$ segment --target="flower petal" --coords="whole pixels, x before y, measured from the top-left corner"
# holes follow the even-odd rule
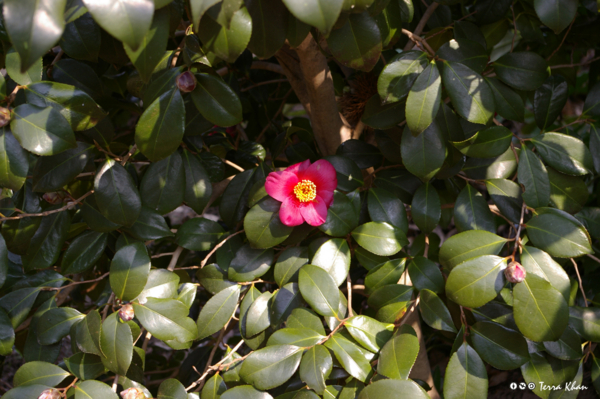
[[[292,165],[285,169],[286,172],[297,174],[300,174],[306,171],[310,166],[310,160],[306,159],[308,160],[303,161],[303,162]]]
[[[320,190],[320,191],[317,189],[318,196],[322,199],[328,209],[330,207],[333,201],[334,196],[334,192],[332,191],[324,190]]]
[[[322,191],[333,192],[337,186],[337,177],[336,172],[332,164],[325,160],[321,159],[312,164],[303,174],[300,178],[310,180],[317,185],[317,192],[320,196]]]
[[[326,222],[327,214],[327,207],[325,203],[319,195],[317,195],[316,199],[312,202],[307,203],[302,207],[300,209],[302,216],[306,222],[310,225],[315,226],[319,226]]]
[[[271,172],[268,176],[265,183],[265,190],[270,196],[279,201],[283,202],[291,195],[293,195],[293,190],[299,181],[295,173],[290,173],[286,170],[279,172]]]
[[[301,213],[299,202],[295,198],[289,197],[283,201],[279,212],[279,216],[282,223],[287,226],[297,226],[303,224],[304,220]]]

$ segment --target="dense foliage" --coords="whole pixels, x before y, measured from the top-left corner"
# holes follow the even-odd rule
[[[0,30],[2,74],[0,78],[0,354],[3,358],[2,399],[143,399],[277,399],[485,398],[496,370],[519,370],[515,382],[525,382],[539,398],[576,398],[581,384],[600,389],[600,363],[593,352],[600,339],[600,259],[596,256],[600,235],[600,124],[600,75],[598,2],[591,0],[3,0]]]

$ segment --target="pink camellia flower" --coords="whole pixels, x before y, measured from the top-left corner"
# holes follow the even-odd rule
[[[265,187],[267,193],[275,199],[282,202],[279,214],[281,222],[288,226],[296,226],[301,224],[305,221],[312,226],[318,226],[323,224],[327,217],[327,210],[333,202],[334,191],[337,186],[337,179],[336,172],[332,164],[325,160],[319,160],[312,164],[307,160],[303,162],[293,165],[282,171],[270,173],[266,180]]]
[[[504,270],[505,276],[509,282],[514,284],[519,283],[525,280],[526,276],[526,271],[522,265],[515,261],[511,261],[508,265],[506,269]]]

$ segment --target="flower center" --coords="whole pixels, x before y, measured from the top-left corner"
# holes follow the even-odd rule
[[[309,202],[316,199],[317,189],[316,185],[312,181],[308,180],[303,180],[297,184],[294,188],[294,193],[297,199],[301,202]]]

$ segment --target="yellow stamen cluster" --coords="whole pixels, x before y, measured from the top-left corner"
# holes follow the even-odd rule
[[[316,198],[317,192],[317,187],[312,181],[308,180],[303,180],[297,184],[294,188],[294,193],[300,202],[308,202],[312,201]]]

